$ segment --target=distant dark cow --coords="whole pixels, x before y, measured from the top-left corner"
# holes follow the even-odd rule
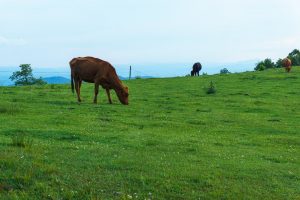
[[[101,85],[106,91],[110,105],[112,102],[110,95],[110,89],[114,89],[121,103],[128,106],[128,88],[124,86],[118,77],[114,67],[109,63],[100,59],[92,57],[79,57],[73,59],[70,61],[71,75],[71,86],[73,94],[74,92],[74,81],[78,100],[78,102],[81,102],[80,94],[80,90],[82,81],[90,83],[95,83],[95,88],[94,90],[95,94],[94,99],[94,103],[97,103],[97,97],[99,90],[99,85]]]
[[[284,60],[283,58],[282,64],[283,66],[286,70],[286,72],[290,72],[290,71],[292,67],[292,63],[290,59],[289,58],[285,58]]]
[[[191,72],[191,76],[199,76],[199,73],[202,68],[202,65],[198,62],[194,64],[193,67],[192,71]]]

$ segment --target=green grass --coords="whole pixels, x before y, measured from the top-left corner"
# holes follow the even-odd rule
[[[222,199],[300,199],[300,85],[300,68],[296,67],[289,75],[281,69],[237,74],[160,79],[134,80],[124,82],[130,87],[130,106],[123,106],[118,102],[115,93],[112,97],[115,104],[109,105],[104,91],[100,90],[99,105],[92,104],[93,96],[93,84],[84,84],[82,91],[83,102],[78,105],[69,85],[56,85],[17,87],[0,87],[0,199]],[[206,94],[205,88],[209,87],[211,80],[214,84],[217,93]]]

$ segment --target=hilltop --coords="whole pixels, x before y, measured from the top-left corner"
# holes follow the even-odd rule
[[[71,93],[70,85],[53,85],[21,87],[0,87],[0,199],[132,199],[290,199],[300,199],[300,162],[299,158],[300,144],[300,106],[299,102],[300,68],[295,66],[289,75],[281,69],[221,75],[156,79],[138,79],[123,82],[129,87],[130,97],[129,106],[120,105],[114,93],[112,97],[114,104],[109,106],[104,90],[100,90],[99,105],[93,105],[93,84],[83,84],[82,93],[83,103],[77,105],[75,95]],[[208,95],[205,91],[211,81],[215,84],[217,93]]]

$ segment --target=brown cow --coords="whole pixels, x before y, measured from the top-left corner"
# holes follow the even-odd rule
[[[114,67],[109,63],[100,59],[92,57],[79,57],[73,59],[70,61],[71,75],[71,84],[73,94],[74,92],[74,81],[78,100],[78,102],[81,102],[80,94],[80,90],[82,81],[90,83],[95,83],[95,90],[94,103],[97,103],[97,97],[99,90],[99,85],[101,85],[106,91],[110,105],[112,102],[110,95],[110,89],[114,89],[121,103],[128,106],[128,87],[124,87],[117,74]]]
[[[284,60],[283,58],[282,64],[283,66],[286,70],[286,72],[290,72],[290,71],[292,67],[292,63],[290,59],[289,58],[285,58]]]

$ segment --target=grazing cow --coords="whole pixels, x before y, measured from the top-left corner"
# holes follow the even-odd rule
[[[290,71],[292,67],[292,63],[290,59],[289,58],[285,58],[284,60],[283,58],[282,64],[283,66],[286,70],[286,72],[290,72]]]
[[[78,102],[81,102],[80,94],[80,90],[82,81],[95,84],[95,88],[94,90],[95,94],[94,99],[94,103],[97,103],[97,97],[99,89],[100,84],[106,91],[110,105],[112,102],[110,95],[110,89],[114,89],[121,103],[128,106],[128,87],[124,87],[118,76],[116,72],[114,67],[109,63],[100,59],[92,57],[79,57],[73,59],[70,61],[71,75],[71,84],[73,94],[74,92],[74,81],[78,100]]]
[[[194,64],[193,67],[192,71],[191,72],[191,76],[199,76],[199,73],[202,68],[202,65],[198,62]]]

